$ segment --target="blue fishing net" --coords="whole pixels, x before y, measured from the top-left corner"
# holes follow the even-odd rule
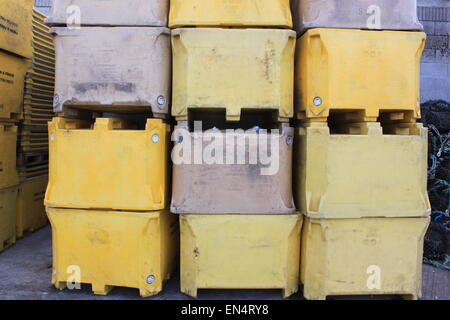
[[[429,127],[429,157],[428,180],[428,191],[432,209],[431,224],[425,237],[424,254],[424,261],[435,266],[450,270],[450,104],[444,101],[431,101],[422,105],[422,120],[425,126]]]

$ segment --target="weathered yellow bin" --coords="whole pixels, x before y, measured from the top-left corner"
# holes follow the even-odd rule
[[[311,123],[296,130],[296,161],[294,167],[294,194],[296,205],[302,213],[315,218],[332,218],[336,219],[370,217],[419,217],[428,216],[431,210],[427,192],[427,155],[428,139],[427,130],[420,124],[409,124],[409,134],[405,135],[383,134],[379,123],[365,123],[346,125],[347,134],[330,134],[330,130],[326,123]]]
[[[0,189],[0,252],[4,250],[14,244],[16,240],[16,212],[17,190],[17,185],[12,187],[3,189]]]
[[[25,75],[28,68],[27,60],[2,51],[0,51],[0,120],[16,120],[20,118],[22,110],[24,94]]]
[[[241,110],[271,110],[278,113],[279,120],[287,122],[293,115],[293,72],[296,35],[293,30],[259,29],[186,28],[172,30],[173,60],[173,96],[172,115],[179,120],[187,120],[189,110],[226,110],[226,116],[229,121],[240,121]]]
[[[34,231],[44,226],[48,223],[44,205],[44,198],[49,176],[44,176],[24,181],[20,183],[18,191],[17,204],[16,230],[16,234],[19,239],[26,234]]]
[[[114,287],[123,287],[138,288],[142,297],[154,296],[162,290],[163,281],[169,279],[171,273],[176,266],[176,260],[178,253],[179,239],[178,222],[177,218],[166,210],[155,212],[106,211],[46,208],[52,227],[53,249],[53,265],[52,282],[59,290],[80,283],[92,284],[93,293],[106,296]]]
[[[49,124],[49,183],[46,194],[45,201],[46,206],[66,208],[86,208],[140,211],[162,210],[169,204],[168,187],[168,152],[169,126],[159,119],[147,119],[146,130],[133,130],[133,126],[124,120],[118,119],[97,118],[95,124],[87,121],[59,118],[54,118]]]
[[[302,222],[302,215],[269,216],[271,215],[180,215],[181,243],[181,291],[189,296],[197,297],[197,289],[283,289],[283,297],[287,297],[298,291],[299,267],[300,233]]]
[[[289,0],[246,0],[234,1],[212,0],[171,0],[170,6],[169,25],[172,28],[187,26],[228,26],[269,27],[292,28],[292,18],[290,8]]]
[[[0,49],[16,54],[29,59],[32,59],[32,20],[33,0],[2,0],[0,4],[1,19],[0,20]],[[6,70],[0,68],[1,72]]]
[[[16,158],[17,136],[17,126],[10,124],[4,123],[0,123],[0,189],[2,189],[16,185],[19,183],[19,179],[16,167]]]
[[[421,298],[423,241],[429,222],[429,218],[379,218],[357,219],[316,219],[306,218],[303,229],[302,240],[301,267],[301,281],[304,287],[304,297],[311,300],[324,300],[327,296],[344,295],[401,295],[407,299],[416,299]]]
[[[426,33],[418,32],[370,31],[339,29],[319,29],[308,30],[297,42],[295,100],[296,116],[299,120],[307,118],[317,121],[325,121],[331,112],[352,112],[358,121],[377,121],[380,112],[403,112],[405,118],[420,118],[419,76],[420,72],[420,60],[425,44]]]

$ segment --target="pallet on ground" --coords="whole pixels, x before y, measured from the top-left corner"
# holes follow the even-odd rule
[[[43,164],[35,165],[28,165],[23,167],[19,167],[18,170],[19,177],[20,181],[23,181],[43,176],[49,174],[49,167],[48,163],[41,163]]]
[[[20,181],[25,181],[36,178],[44,176],[48,176],[48,149],[43,152],[20,152],[17,157],[17,165]]]
[[[255,27],[292,28],[292,18],[290,9],[289,0],[243,0],[236,2],[231,2],[220,0],[171,0],[170,6],[169,27],[176,28],[187,26],[198,27]]]
[[[16,224],[17,190],[18,190],[17,186],[13,186],[5,189],[0,189],[0,252],[4,250],[14,244],[16,240]]]
[[[404,0],[400,1],[382,0],[360,0],[352,1],[330,0],[325,1],[309,0],[292,0],[291,3],[294,26],[295,30],[300,34],[311,28],[341,28],[379,30],[401,30],[420,31],[424,28],[418,20],[417,11],[417,0]]]
[[[17,156],[17,167],[23,167],[40,165],[44,164],[48,164],[48,152],[44,153],[19,153]]]
[[[283,289],[283,297],[288,297],[298,291],[300,242],[300,233],[302,225],[302,214],[288,215],[180,215],[181,243],[181,292],[196,298],[198,289]]]
[[[94,26],[135,26],[163,27],[167,26],[167,19],[169,8],[169,0],[150,1],[148,0],[104,0],[100,1],[84,0],[59,0],[53,2],[51,12],[49,16],[45,21],[48,25],[59,25],[63,26],[67,24],[67,11],[75,13],[81,13],[80,18],[80,25],[85,26],[93,25]]]
[[[113,287],[127,287],[139,289],[141,297],[146,297],[158,294],[162,289],[163,281],[168,280],[172,272],[177,266],[179,239],[178,219],[167,210],[152,212],[140,212],[93,210],[59,209],[47,207],[47,213],[52,226],[53,250],[53,262],[52,283],[59,289],[64,289],[68,282],[92,284],[92,289],[95,294],[104,295],[108,294]]]
[[[17,237],[20,238],[27,234],[37,230],[42,227],[48,224],[48,221],[44,205],[44,198],[49,176],[44,176],[20,182],[18,190],[17,203],[16,232]]]
[[[170,126],[159,119],[147,119],[146,130],[136,130],[134,124],[122,119],[106,118],[99,118],[94,121],[90,121],[60,118],[54,118],[49,125],[50,147],[50,165],[49,184],[45,201],[46,206],[65,208],[87,208],[140,211],[161,210],[169,205],[168,159],[169,135]]]
[[[31,39],[32,39],[32,22],[33,0],[21,0],[7,1],[5,0],[0,2],[0,10],[2,17],[2,28],[0,28],[0,49],[23,57],[29,59],[32,57]]]
[[[17,126],[11,123],[0,123],[0,189],[2,189],[13,186],[18,184],[18,176],[16,168],[16,154],[17,132]]]
[[[256,132],[252,129],[229,132],[214,130],[190,132],[187,124],[181,122],[175,127],[174,136],[175,144],[172,158],[173,162],[173,191],[171,209],[172,213],[183,214],[289,214],[296,213],[292,194],[292,162],[294,129],[283,123],[280,128],[269,132],[262,130]],[[199,161],[194,154],[188,151],[193,146],[199,146],[200,154],[205,156]],[[267,161],[260,156],[266,151]],[[213,153],[211,141],[214,141],[215,148]],[[186,158],[187,153],[191,158]]]
[[[398,131],[405,134],[394,135],[390,132],[383,134],[383,128],[377,123],[340,124],[339,133],[332,133],[328,124],[312,122],[296,129],[296,159],[294,167],[294,198],[299,211],[311,217],[340,219],[347,218],[386,217],[420,217],[430,215],[431,210],[427,192],[427,159],[428,133],[422,124],[408,124],[406,133],[401,125]]]
[[[64,106],[77,109],[84,109],[92,111],[118,113],[152,113],[155,118],[169,113],[171,90],[171,69],[170,30],[166,28],[154,27],[150,28],[114,27],[116,28],[84,27],[80,29],[52,28],[52,32],[55,36],[56,60],[56,76],[54,104],[55,112],[62,112]]]
[[[351,295],[400,295],[406,299],[419,299],[421,295],[423,242],[430,218],[377,218],[355,219],[320,219],[306,218],[302,234],[301,267],[301,281],[303,285],[305,298],[311,300],[325,300],[328,296]]]
[[[198,111],[225,110],[227,121],[239,121],[243,110],[274,111],[279,121],[288,122],[293,115],[293,75],[296,34],[291,30],[263,29],[190,28],[181,28],[172,31],[173,63],[173,94],[172,115],[179,120],[187,120],[190,111]],[[203,67],[208,64],[208,68]]]
[[[338,29],[311,29],[298,39],[297,46],[295,80],[295,114],[297,119],[326,122],[331,114],[341,112],[351,113],[352,121],[369,121],[376,122],[383,113],[390,113],[392,117],[400,122],[404,122],[409,118],[416,119],[420,118],[419,80],[420,74],[420,60],[425,44],[426,34],[421,32],[369,31]]]

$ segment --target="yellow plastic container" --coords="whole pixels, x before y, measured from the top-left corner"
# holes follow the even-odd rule
[[[0,123],[0,189],[2,189],[16,185],[20,182],[16,168],[16,156],[17,134],[17,126],[12,124]]]
[[[246,0],[234,1],[212,0],[171,0],[169,20],[169,26],[172,28],[187,26],[228,26],[269,27],[292,28],[292,16],[291,14],[289,0]]]
[[[173,96],[172,115],[179,120],[187,120],[189,110],[226,110],[226,116],[228,121],[239,121],[242,109],[259,110],[272,110],[278,113],[279,121],[288,121],[293,115],[293,73],[296,36],[295,32],[290,30],[261,29],[188,28],[172,30],[173,62]]]
[[[16,212],[17,190],[17,186],[4,189],[0,189],[0,252],[4,250],[12,245],[16,242]]]
[[[274,216],[264,215],[180,215],[181,243],[181,291],[189,296],[197,297],[197,289],[283,289],[283,297],[287,297],[298,291],[300,239],[300,232],[302,225],[302,215],[296,215]]]
[[[308,30],[297,42],[296,65],[295,106],[296,118],[301,119],[311,119],[315,121],[325,121],[331,112],[353,112],[359,121],[377,121],[380,112],[404,112],[407,118],[420,118],[420,101],[419,92],[420,60],[425,44],[426,34],[421,32],[368,31],[341,29],[318,29]]]
[[[59,289],[63,289],[70,284],[86,283],[92,285],[92,289],[95,294],[104,295],[108,294],[113,287],[123,287],[138,288],[142,297],[154,296],[162,290],[163,281],[169,279],[171,272],[175,268],[179,242],[178,219],[166,210],[155,212],[144,212],[106,211],[46,208],[52,227],[53,249],[53,264],[52,283]]]
[[[346,128],[349,134],[330,134],[330,130],[326,123],[311,123],[296,130],[296,159],[294,167],[294,194],[296,205],[302,213],[315,218],[335,218],[333,219],[372,217],[421,217],[428,216],[431,210],[427,190],[427,153],[428,139],[427,130],[420,124],[410,124],[408,135],[383,134],[379,123],[363,123],[350,125]]]
[[[2,0],[0,4],[1,19],[0,20],[0,49],[31,59],[32,57],[32,20],[33,0]]]
[[[28,68],[28,64],[26,60],[22,58],[0,51],[0,120],[4,119],[7,120],[16,120],[20,118],[22,110],[24,95],[24,91],[25,75]]]
[[[21,182],[19,186],[17,201],[16,233],[18,238],[22,237],[27,233],[32,232],[44,226],[48,223],[44,205],[44,198],[48,180],[48,176],[41,177]]]
[[[417,299],[421,297],[423,241],[429,222],[429,218],[380,218],[358,219],[313,219],[307,218],[303,228],[301,262],[301,281],[304,286],[304,297],[311,300],[324,300],[327,296],[344,295],[401,295],[407,299]]]
[[[167,207],[169,201],[168,190],[168,144],[169,126],[159,119],[148,119],[146,130],[134,130],[126,121],[119,119],[98,118],[94,125],[89,121],[85,121],[60,118],[54,118],[49,124],[49,160],[50,164],[49,181],[45,199],[45,206],[65,208],[86,208],[134,211],[142,211],[161,210]]]

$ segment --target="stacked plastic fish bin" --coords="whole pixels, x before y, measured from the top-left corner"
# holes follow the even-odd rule
[[[1,1],[0,6],[0,132],[0,252],[16,242],[16,216],[19,179],[16,166],[16,150],[19,122],[22,117],[25,75],[32,55],[32,14],[33,4],[32,0],[19,0],[15,1]]]
[[[426,37],[416,16],[416,0],[400,1],[370,0],[348,1],[323,1],[303,0],[292,3],[294,22],[298,33],[295,78],[295,116],[297,120],[294,175],[295,200],[299,210],[306,216],[302,237],[301,262],[301,281],[306,299],[322,299],[336,295],[378,295],[395,294],[410,299],[421,297],[423,238],[429,223],[430,206],[426,189],[427,157],[427,132],[417,120],[420,116],[419,79],[420,60]]]
[[[296,213],[292,193],[292,158],[294,129],[288,124],[293,115],[294,57],[296,34],[293,30],[289,1],[272,1],[172,0],[168,24],[172,29],[173,71],[173,95],[172,114],[177,122],[173,137],[173,190],[171,211],[180,215],[181,257],[181,292],[196,298],[200,289],[281,289],[285,298],[298,291],[301,215]]]
[[[25,82],[22,117],[19,123],[17,166],[20,182],[18,193],[16,228],[17,237],[19,238],[48,224],[48,220],[45,211],[43,200],[48,181],[48,144],[47,123],[53,118],[53,103],[55,64],[55,58],[53,40],[48,27],[44,23],[45,16],[33,8],[32,19],[32,58],[28,65]]]
[[[50,164],[49,183],[44,199],[53,234],[53,267],[52,282],[58,288],[62,289],[80,284],[90,284],[95,294],[105,295],[114,287],[138,288],[142,297],[154,295],[162,290],[163,281],[168,279],[176,265],[179,241],[178,219],[169,212],[169,160],[168,155],[170,126],[166,120],[170,103],[170,74],[171,70],[170,33],[167,27],[168,1],[125,0],[103,1],[55,1],[48,23],[52,25],[56,54],[56,78],[54,108],[59,115],[49,123]]]

